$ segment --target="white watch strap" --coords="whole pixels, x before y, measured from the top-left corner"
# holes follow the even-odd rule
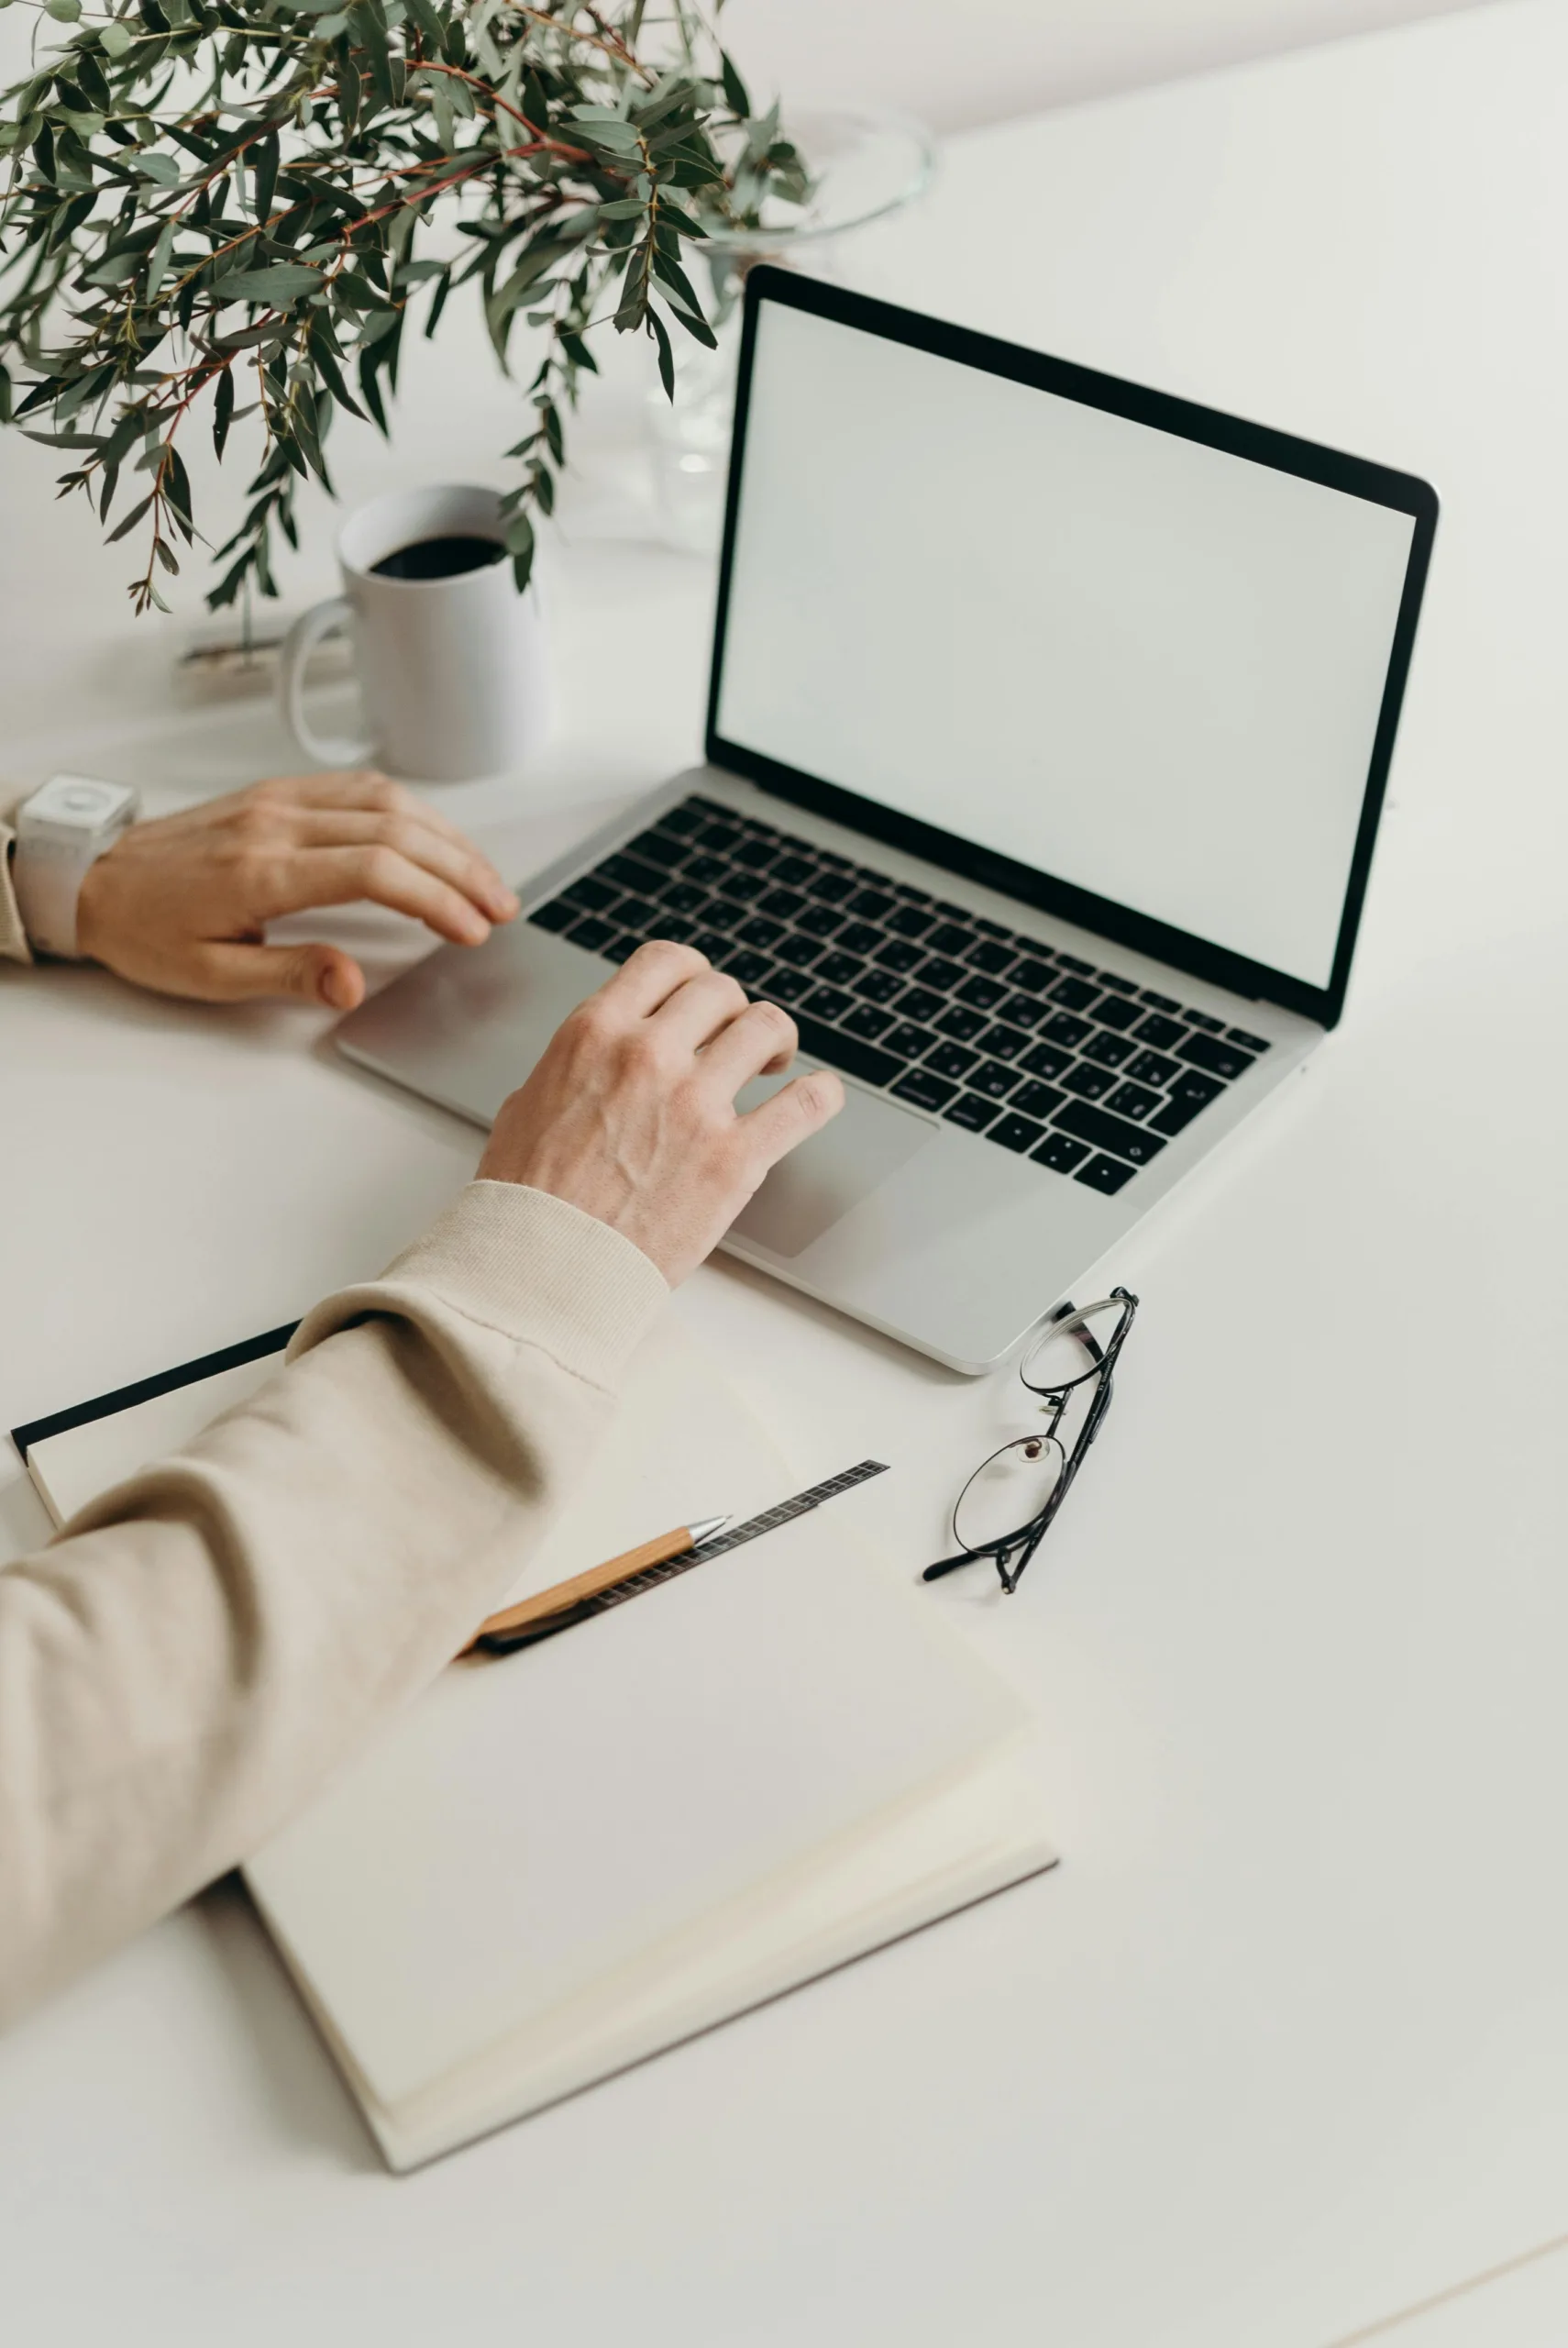
[[[77,902],[83,879],[98,851],[82,841],[67,843],[19,837],[12,864],[14,887],[26,934],[34,951],[60,958],[79,959],[76,932]]]

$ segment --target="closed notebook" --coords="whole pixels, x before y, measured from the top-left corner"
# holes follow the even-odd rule
[[[1052,1864],[1035,1789],[1019,1752],[1022,1704],[856,1533],[864,1501],[830,1503],[553,1638],[502,1659],[458,1662],[245,1866],[251,1893],[392,2166],[406,2168],[570,2093]],[[641,1350],[584,1490],[536,1554],[514,1595],[534,1591],[709,1508],[751,1516],[790,1495],[796,1484],[767,1434],[669,1322]],[[56,1520],[247,1397],[278,1364],[269,1353],[68,1426],[23,1431],[30,1472]]]

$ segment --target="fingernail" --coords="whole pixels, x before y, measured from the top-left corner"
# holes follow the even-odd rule
[[[329,966],[322,974],[319,982],[319,992],[322,1000],[330,1007],[345,1010],[350,1007],[352,996],[351,985],[347,973],[337,966]]]
[[[491,904],[498,919],[509,920],[514,917],[520,909],[520,900],[514,892],[502,886],[492,892]]]

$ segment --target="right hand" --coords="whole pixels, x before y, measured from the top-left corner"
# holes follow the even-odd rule
[[[711,1253],[775,1163],[832,1119],[844,1104],[843,1083],[825,1069],[801,1075],[747,1114],[736,1114],[734,1096],[751,1079],[787,1069],[798,1045],[794,1023],[779,1006],[749,1000],[737,981],[719,974],[697,950],[668,941],[640,947],[607,984],[568,1016],[526,1081],[503,1103],[478,1170],[479,1179],[525,1184],[566,1200],[633,1240],[673,1287]]]

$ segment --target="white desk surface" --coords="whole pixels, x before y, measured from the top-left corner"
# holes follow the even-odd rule
[[[1146,1300],[1107,1437],[1019,1600],[954,1583],[934,1596],[1041,1705],[1064,1866],[1045,1878],[403,2182],[386,2177],[243,1901],[224,1888],[151,1934],[0,2045],[0,2303],[17,2342],[606,2342],[923,2343],[1038,2339],[1093,2348],[1317,2348],[1363,2333],[1438,2348],[1562,2338],[1568,2282],[1551,2258],[1386,2331],[1380,2320],[1563,2232],[1568,2207],[1568,1732],[1562,1418],[1565,1021],[1563,725],[1568,21],[1558,6],[1503,6],[959,142],[936,200],[867,260],[879,287],[1058,350],[1431,474],[1446,504],[1350,1016],[1305,1077],[1112,1265]],[[0,979],[0,1425],[269,1324],[384,1257],[470,1169],[472,1133],[332,1063],[308,1013],[214,1013],[141,1000],[92,972]],[[266,713],[169,715],[156,655],[118,619],[116,561],[49,503],[47,457],[7,438],[4,678],[14,770],[94,765],[185,794],[283,760]],[[699,565],[589,538],[559,566],[566,731],[526,799],[450,796],[522,871],[695,745],[708,582]],[[1008,1381],[968,1386],[738,1270],[719,1266],[693,1281],[679,1310],[734,1358],[809,1466],[880,1451],[899,1472],[852,1503],[922,1563],[958,1470],[1010,1418]],[[636,627],[611,694],[592,684],[591,631],[610,618]],[[0,1534],[18,1547],[43,1532],[29,1492],[0,1484]],[[447,381],[477,447],[505,403]],[[439,470],[428,389],[402,461]],[[351,489],[393,460],[348,451]]]

